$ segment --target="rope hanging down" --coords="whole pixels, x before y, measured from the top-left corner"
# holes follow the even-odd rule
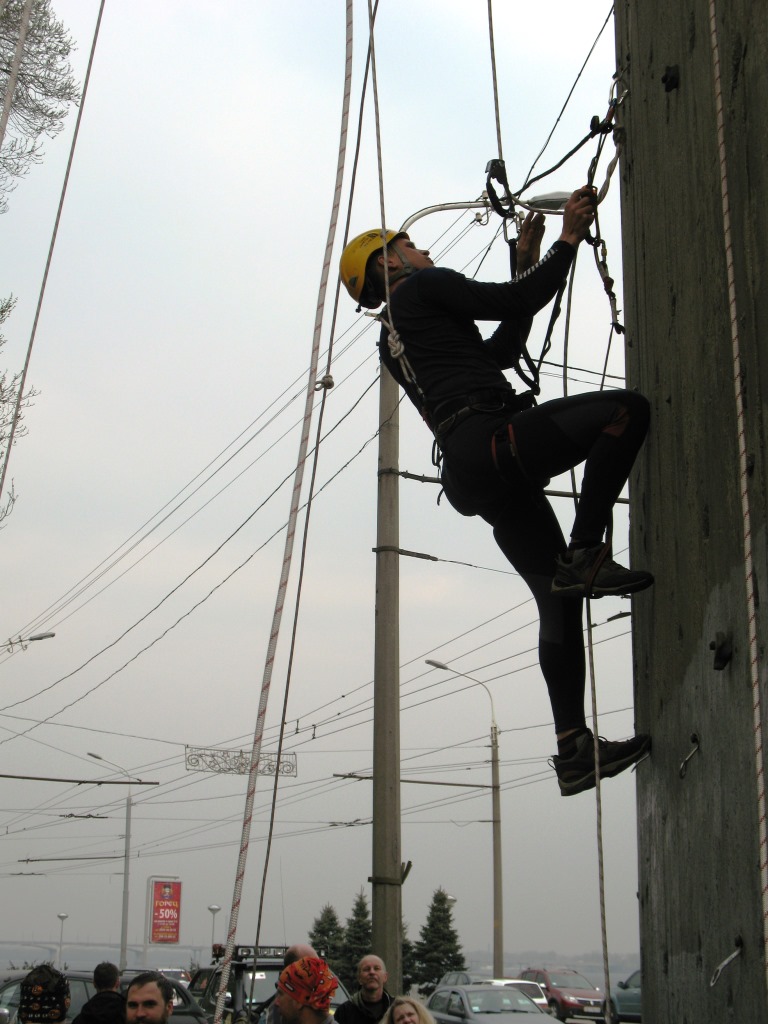
[[[607,114],[603,120],[593,116],[588,135],[552,168],[534,178],[529,177],[523,187],[513,196],[509,186],[501,148],[491,12],[489,0],[489,22],[499,155],[486,165],[486,190],[490,203],[505,225],[508,220],[517,219],[516,207],[523,191],[530,185],[560,167],[592,138],[599,137],[599,145],[588,169],[587,184],[592,187],[606,138],[610,133],[614,138],[616,152],[607,172],[605,183],[596,198],[596,206],[606,195],[610,178],[618,161],[620,150],[613,124],[618,102],[612,93]],[[595,772],[596,808],[596,833],[598,864],[599,896],[605,998],[610,1008],[610,981],[606,913],[604,857],[602,830],[602,803],[599,762],[600,757],[597,696],[593,646],[591,601],[587,598],[586,605]],[[519,359],[515,364],[515,370],[537,397],[540,393],[539,374],[544,358],[550,349],[553,330],[561,311],[562,298],[570,279],[565,343],[566,351],[563,356],[564,392],[567,393],[567,344],[575,263],[569,276],[563,280],[555,298],[539,361],[535,365],[525,345],[521,354],[531,375],[522,371]],[[611,306],[611,334],[624,332],[618,318],[617,302],[607,264],[607,248],[600,235],[596,212],[595,227],[597,238],[586,238],[593,248],[595,262]],[[516,276],[516,243],[509,240],[511,275]],[[612,529],[611,519],[601,560],[610,553]],[[576,502],[575,476],[571,470],[574,498]],[[503,198],[495,190],[494,181],[501,187]],[[609,1008],[608,1018],[611,1022],[614,1016]]]
[[[734,266],[724,120],[724,106],[715,0],[709,0],[709,22],[715,105],[726,272],[729,306],[733,364],[733,379],[737,425],[739,474],[743,521],[743,542],[746,600],[750,662],[750,676],[753,698],[753,719],[759,849],[759,863],[763,929],[763,955],[765,983],[768,988],[768,837],[766,831],[766,801],[758,638],[751,517],[748,454],[746,448],[746,436],[743,385]]]
[[[231,963],[233,955],[250,835],[261,745],[269,691],[292,557],[293,546],[309,438],[309,430],[314,402],[325,296],[337,221],[344,170],[351,87],[353,28],[353,0],[346,0],[346,53],[344,89],[336,182],[319,292],[301,438],[294,480],[282,567],[276,598],[268,645],[252,747],[239,854],[224,959],[222,965],[221,985],[217,997],[214,1024],[220,1024],[223,1017]]]

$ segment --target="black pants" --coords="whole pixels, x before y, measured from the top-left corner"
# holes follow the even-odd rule
[[[598,544],[602,540],[614,504],[624,486],[648,428],[649,406],[644,397],[628,390],[584,394],[552,401],[517,413],[477,411],[463,419],[440,441],[443,454],[442,481],[447,499],[463,516],[479,515],[493,527],[495,540],[510,563],[526,582],[537,604],[540,619],[539,662],[547,685],[557,733],[584,726],[585,667],[582,600],[555,596],[550,591],[556,556],[567,547],[559,523],[542,489],[548,480],[585,461],[581,495],[571,538],[586,544]],[[492,441],[497,430],[507,424],[511,425],[515,452],[511,470],[502,476],[493,458]]]

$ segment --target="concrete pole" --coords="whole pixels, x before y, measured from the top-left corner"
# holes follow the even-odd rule
[[[492,787],[492,829],[493,851],[493,977],[504,977],[503,905],[502,872],[501,821],[499,767],[498,728],[494,716],[492,722],[490,735],[491,743]],[[493,716],[493,703],[491,699],[492,711]]]
[[[64,922],[69,917],[67,913],[62,912],[57,914],[57,916],[60,921],[60,934],[58,954],[58,966],[59,970],[63,970],[63,936]]]
[[[489,698],[491,710],[491,729],[490,733],[492,778],[492,849],[493,883],[493,977],[503,977],[504,967],[502,857],[500,790],[498,744],[498,730],[492,693],[485,683],[444,663],[434,659],[425,659],[426,664],[444,671],[450,671],[483,688]]]
[[[380,429],[379,433],[374,680],[373,799],[372,852],[372,952],[384,959],[389,974],[388,989],[396,994],[401,991],[402,967],[401,830],[400,815],[399,640],[399,481],[397,474],[399,451],[399,388],[389,372],[382,366],[380,378]]]
[[[121,941],[119,967],[121,972],[127,968],[127,941],[129,906],[129,874],[130,856],[132,799],[129,787],[126,803],[125,838],[124,855],[123,884],[121,924]]]

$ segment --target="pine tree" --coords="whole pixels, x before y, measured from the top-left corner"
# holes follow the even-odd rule
[[[342,958],[345,932],[340,922],[336,911],[329,903],[322,907],[320,914],[315,919],[308,936],[309,942],[312,946],[329,964],[334,971],[338,974]]]
[[[465,961],[457,933],[453,925],[451,906],[446,891],[439,887],[435,892],[428,913],[427,919],[420,932],[420,936],[415,945],[415,960],[414,979],[418,986],[421,995],[427,996],[432,993],[443,974],[450,971],[457,971],[465,969]]]
[[[342,952],[337,973],[343,983],[348,990],[353,991],[358,988],[357,975],[357,964],[363,957],[371,952],[372,934],[372,927],[368,903],[362,888],[355,899],[351,914],[346,923]]]
[[[403,921],[402,958],[402,992],[408,993],[415,980],[416,961],[415,950],[415,944],[408,936],[408,925]]]

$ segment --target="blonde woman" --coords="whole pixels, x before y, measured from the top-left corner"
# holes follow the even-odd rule
[[[434,1019],[424,1005],[416,999],[406,996],[398,996],[392,1002],[380,1024],[435,1024]]]

